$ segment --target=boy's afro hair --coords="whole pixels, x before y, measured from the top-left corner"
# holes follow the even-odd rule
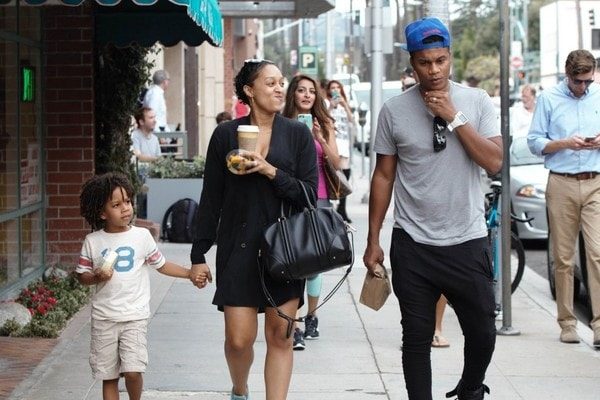
[[[93,230],[98,230],[104,227],[105,222],[101,217],[106,202],[111,199],[113,191],[117,188],[122,188],[133,202],[134,194],[134,189],[127,177],[123,173],[111,172],[94,176],[83,184],[80,196],[80,212],[82,217],[91,225]]]

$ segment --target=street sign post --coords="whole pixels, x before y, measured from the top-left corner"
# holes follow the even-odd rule
[[[313,46],[301,46],[299,52],[299,72],[303,74],[316,76],[318,73],[318,51],[317,47]]]

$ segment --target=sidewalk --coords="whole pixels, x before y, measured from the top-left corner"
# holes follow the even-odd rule
[[[358,303],[365,270],[361,262],[367,231],[367,206],[360,202],[368,187],[368,180],[354,177],[355,190],[349,199],[349,213],[355,227],[356,263],[349,279],[327,305],[319,311],[321,339],[307,342],[307,350],[294,353],[294,370],[288,400],[332,400],[407,399],[401,365],[401,331],[399,306],[393,294],[381,311],[375,312]],[[526,270],[522,283],[512,298],[513,326],[522,333],[518,336],[498,336],[496,348],[486,379],[495,400],[597,399],[600,388],[600,353],[592,348],[592,330],[579,324],[578,331],[583,340],[580,344],[570,345],[560,343],[554,303],[550,296],[547,282],[531,270]],[[152,314],[148,337],[150,358],[144,384],[144,399],[181,400],[227,400],[231,385],[223,353],[223,317],[211,303],[215,283],[203,290],[195,289],[189,282],[166,277],[157,273],[152,275]],[[101,399],[101,382],[93,381],[88,363],[89,339],[89,307],[79,313],[62,335],[53,350],[13,392],[9,399],[50,400]],[[446,349],[432,349],[433,399],[443,399],[445,393],[456,386],[462,367],[462,336],[454,312],[448,307],[444,320],[444,334],[452,345]],[[249,385],[253,400],[265,399],[262,375],[265,347],[264,336],[261,329],[255,348],[255,361],[251,371]],[[188,265],[190,245],[161,243],[160,247],[168,259]],[[333,271],[324,276],[323,292],[332,287],[341,275],[341,271]],[[382,233],[383,247],[388,250],[392,219],[388,218]],[[214,247],[207,258],[214,271]],[[360,175],[360,165],[355,164],[354,175]],[[261,315],[258,326],[264,322]]]

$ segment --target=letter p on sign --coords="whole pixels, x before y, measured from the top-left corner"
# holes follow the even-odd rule
[[[300,48],[300,64],[299,68],[300,72],[309,75],[317,75],[318,70],[317,63],[317,48],[310,46],[304,46]]]

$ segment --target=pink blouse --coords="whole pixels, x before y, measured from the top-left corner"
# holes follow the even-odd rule
[[[327,190],[325,180],[326,179],[324,171],[324,152],[321,144],[315,139],[314,140],[317,154],[318,174],[318,182],[317,195],[318,199],[328,199]]]

